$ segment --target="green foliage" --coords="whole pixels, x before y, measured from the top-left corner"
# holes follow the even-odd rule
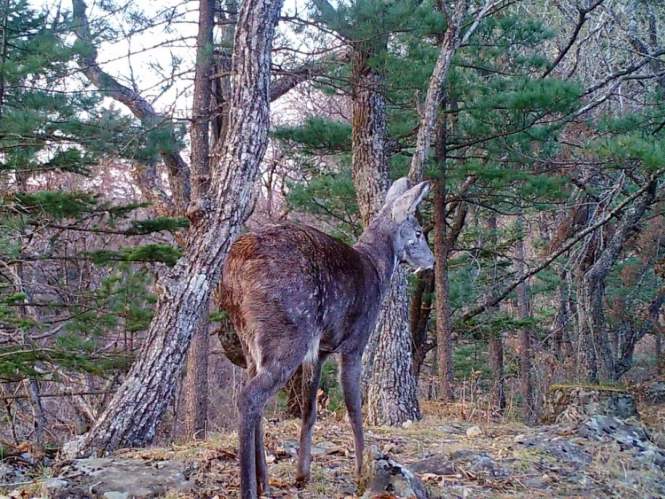
[[[334,222],[336,227],[332,234],[349,243],[353,235],[360,234],[360,228],[356,198],[350,171],[344,170],[337,174],[323,174],[315,176],[309,181],[290,185],[289,195],[287,200],[291,208],[305,211],[322,216]]]
[[[294,145],[301,149],[303,153],[308,154],[322,153],[331,154],[335,154],[343,152],[350,152],[351,148],[351,129],[350,125],[346,123],[319,118],[308,118],[301,126],[287,127],[278,127],[273,131],[273,135],[276,139],[284,141]]]
[[[44,191],[39,191],[35,192],[20,192],[15,194],[14,201],[18,209],[29,214],[33,217],[49,217],[54,219],[77,218],[87,213],[94,211],[97,207],[97,196],[82,192]]]
[[[182,254],[181,250],[173,246],[165,244],[157,244],[153,243],[149,244],[122,248],[118,250],[98,250],[85,253],[95,264],[101,265],[116,261],[119,262],[161,262],[171,266],[175,264]]]
[[[131,227],[125,231],[129,235],[143,235],[163,231],[176,232],[189,226],[189,221],[185,218],[180,217],[176,218],[172,217],[158,217],[152,219],[136,221],[132,221]]]

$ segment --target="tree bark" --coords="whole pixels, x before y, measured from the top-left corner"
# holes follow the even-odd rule
[[[663,333],[660,327],[657,327],[655,334],[655,349],[656,367],[656,371],[657,375],[662,376],[665,371],[665,362],[663,358],[662,347],[662,337]]]
[[[434,277],[436,296],[435,304],[436,320],[437,352],[439,375],[439,395],[441,399],[448,402],[454,400],[454,374],[453,369],[452,320],[449,301],[448,258],[450,250],[447,244],[448,234],[446,221],[445,178],[437,180],[435,189],[434,202],[434,228],[435,234],[434,251],[436,262],[434,270]]]
[[[412,334],[413,356],[413,370],[417,385],[418,385],[423,364],[429,351],[436,347],[436,343],[428,340],[428,324],[431,313],[434,290],[434,278],[432,270],[421,273],[418,277],[411,301],[409,314],[410,328]]]
[[[210,295],[218,281],[222,263],[231,242],[250,212],[253,199],[253,185],[266,148],[269,119],[269,95],[272,39],[281,7],[281,0],[246,0],[239,11],[234,44],[229,130],[221,148],[215,151],[212,160],[220,165],[212,176],[210,194],[202,205],[202,217],[191,228],[185,254],[171,271],[158,283],[160,294],[155,316],[150,326],[144,347],[115,396],[89,433],[65,445],[62,452],[65,457],[113,450],[121,446],[139,446],[150,442],[155,437],[157,425],[173,395],[173,389],[192,335],[207,314]]]
[[[520,342],[519,366],[520,372],[520,391],[522,398],[522,403],[523,419],[526,424],[534,424],[536,421],[536,408],[534,402],[531,369],[532,349],[530,328],[522,326],[519,334]],[[524,248],[525,220],[523,215],[519,215],[518,220],[519,228],[521,235],[516,244],[515,252],[516,260],[516,270],[518,275],[523,275],[525,272],[525,252]],[[519,319],[524,320],[531,317],[528,295],[527,282],[523,280],[516,289],[518,310]]]
[[[394,274],[390,290],[385,299],[376,331],[376,347],[367,394],[367,416],[369,424],[378,425],[399,425],[406,421],[420,420],[421,415],[417,395],[416,379],[412,367],[412,349],[408,318],[407,275],[406,269],[400,267]]]
[[[396,425],[408,420],[420,419],[420,415],[412,364],[411,332],[409,327],[406,271],[400,268],[393,279],[390,291],[383,304],[363,358],[363,380],[368,408],[368,419],[373,424],[383,424]],[[353,103],[352,112],[352,171],[362,222],[366,226],[374,215],[382,207],[388,186],[388,165],[385,140],[386,130],[385,101],[382,75],[370,66],[370,59],[386,46],[382,43],[371,45],[364,41],[353,43],[352,70]]]
[[[191,156],[192,200],[195,204],[207,194],[210,180],[210,138],[209,129],[211,105],[212,81],[213,30],[214,26],[215,0],[199,0],[199,14],[192,114],[191,137]],[[187,357],[186,372],[182,390],[183,396],[182,405],[185,415],[185,435],[189,438],[205,438],[207,424],[208,390],[209,329],[207,315],[194,333]]]
[[[382,207],[388,187],[388,161],[385,142],[386,128],[386,108],[383,84],[384,77],[376,70],[370,67],[370,58],[374,55],[374,51],[365,47],[362,42],[354,45],[352,60],[352,176],[363,227],[367,226],[372,218]]]
[[[488,348],[489,362],[493,377],[494,385],[492,392],[492,403],[493,407],[498,413],[503,414],[506,406],[504,370],[504,359],[503,336],[501,331],[492,331],[488,340]],[[487,228],[489,232],[489,240],[491,244],[491,248],[495,249],[497,245],[497,223],[496,216],[492,213],[489,217],[487,223]],[[496,256],[494,256],[493,268],[491,270],[491,294],[493,294],[498,285],[498,281]],[[498,309],[498,304],[492,308]]]

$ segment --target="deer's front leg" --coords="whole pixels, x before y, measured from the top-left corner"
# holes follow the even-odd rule
[[[360,478],[363,462],[364,442],[362,422],[360,383],[361,368],[361,355],[355,354],[349,355],[345,354],[342,356],[341,369],[341,378],[344,395],[344,399],[353,433],[355,446],[356,478]]]
[[[311,444],[313,427],[315,423],[317,415],[317,409],[316,398],[320,380],[322,365],[326,357],[320,355],[316,362],[310,365],[303,365],[302,390],[302,420],[296,480],[299,484],[303,484],[309,480],[311,460]]]

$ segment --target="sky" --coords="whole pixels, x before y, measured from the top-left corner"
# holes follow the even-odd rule
[[[158,111],[166,113],[173,112],[176,117],[187,118],[191,104],[192,71],[195,58],[195,39],[197,31],[198,2],[194,0],[185,2],[181,0],[136,0],[128,2],[124,0],[115,0],[117,4],[130,3],[131,9],[141,11],[149,18],[161,13],[170,12],[177,12],[178,22],[169,27],[162,25],[138,34],[123,36],[123,31],[127,30],[128,24],[120,14],[110,15],[100,8],[101,0],[86,0],[88,16],[91,22],[95,19],[102,17],[119,30],[120,34],[118,41],[103,43],[99,48],[98,62],[103,69],[128,86],[137,88],[144,97],[150,100]],[[53,13],[60,4],[63,11],[71,9],[71,0],[29,0],[33,6],[45,6]],[[283,14],[292,14],[297,11],[302,13],[307,9],[305,0],[285,0]],[[168,89],[165,85],[166,81],[174,82]]]

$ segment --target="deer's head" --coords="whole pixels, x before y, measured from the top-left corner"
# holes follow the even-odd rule
[[[386,222],[390,224],[394,236],[393,241],[395,253],[400,263],[405,263],[417,269],[433,268],[434,262],[434,257],[429,247],[421,226],[415,216],[417,207],[427,194],[430,188],[429,182],[422,182],[409,189],[408,184],[408,179],[404,177],[394,182],[387,194],[385,204],[382,210],[382,215],[387,218]]]

